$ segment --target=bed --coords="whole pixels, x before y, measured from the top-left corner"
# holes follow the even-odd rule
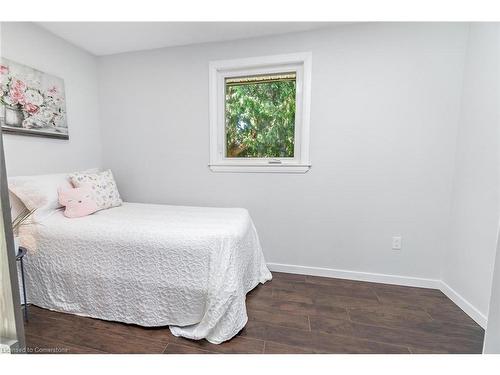
[[[26,279],[29,302],[40,307],[84,316],[145,326],[169,326],[174,335],[194,339],[205,339],[216,344],[231,339],[245,326],[247,319],[245,302],[246,294],[259,284],[271,279],[271,275],[266,266],[256,230],[247,210],[235,208],[208,208],[128,203],[124,202],[122,206],[100,211],[92,215],[68,220],[59,209],[39,223],[24,227],[21,234],[22,242],[30,251],[26,259]]]

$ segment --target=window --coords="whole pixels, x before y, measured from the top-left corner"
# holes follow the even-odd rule
[[[210,105],[211,119],[210,168],[216,172],[273,172],[304,173],[310,168],[308,151],[311,66],[311,53],[305,53],[236,60],[210,62]]]

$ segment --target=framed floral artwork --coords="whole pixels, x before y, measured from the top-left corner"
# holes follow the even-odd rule
[[[66,110],[64,83],[63,79],[37,70],[33,68],[2,58],[0,62],[0,122],[3,132],[22,135],[38,136],[65,139],[69,139]]]

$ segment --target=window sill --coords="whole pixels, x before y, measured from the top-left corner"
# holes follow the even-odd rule
[[[294,164],[292,165],[288,164],[274,165],[270,164],[254,165],[242,165],[220,164],[213,164],[208,166],[213,172],[238,173],[306,173],[311,167],[311,165],[305,164]]]

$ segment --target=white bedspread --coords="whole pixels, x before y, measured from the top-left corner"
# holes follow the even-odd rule
[[[271,275],[266,266],[256,231],[248,212],[244,209],[189,207],[124,203],[123,206],[102,211],[87,217],[70,219],[57,212],[39,224],[23,228],[23,244],[28,246],[29,252],[26,258],[28,301],[42,307],[102,319],[148,326],[169,326],[173,335],[196,339],[204,338],[213,343],[220,343],[230,339],[242,329],[247,321],[245,294],[257,285],[271,279]]]

